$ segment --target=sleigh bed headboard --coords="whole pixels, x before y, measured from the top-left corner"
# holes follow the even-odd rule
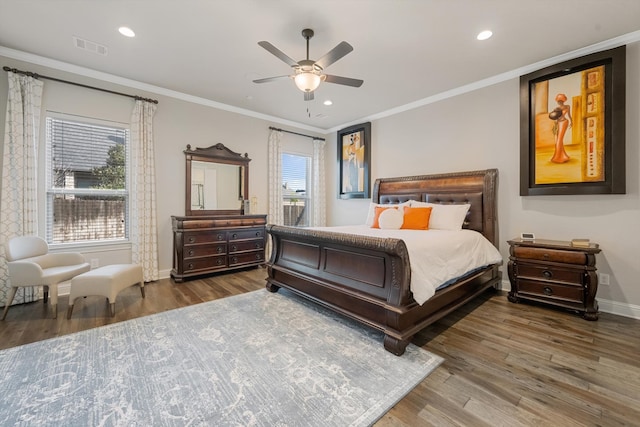
[[[377,179],[374,184],[372,202],[384,204],[399,203],[412,200],[434,203],[449,204],[462,204],[469,203],[471,206],[464,223],[463,227],[480,232],[498,248],[499,242],[497,220],[497,184],[498,172],[496,168],[484,170],[405,177]]]

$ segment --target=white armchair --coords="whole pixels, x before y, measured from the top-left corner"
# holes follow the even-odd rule
[[[2,320],[4,320],[11,304],[19,287],[44,286],[44,302],[46,305],[50,293],[54,319],[57,317],[58,284],[90,270],[90,265],[85,260],[82,254],[69,252],[61,253],[49,253],[48,244],[42,238],[35,236],[20,236],[5,242],[5,251],[8,267],[11,289],[5,305]]]

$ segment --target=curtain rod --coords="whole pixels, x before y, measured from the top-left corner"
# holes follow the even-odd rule
[[[158,104],[157,100],[142,97],[114,91],[69,81],[51,77],[31,72],[18,70],[18,69],[5,66],[3,68],[4,71],[11,72],[24,75],[38,79],[41,78],[63,83],[69,84],[77,86],[101,91],[113,94],[119,95],[149,102],[156,104]]]
[[[320,140],[325,141],[325,138],[317,137],[304,134],[286,130],[278,128],[272,127],[270,125],[269,129],[287,133],[301,136],[310,138],[314,140]]]

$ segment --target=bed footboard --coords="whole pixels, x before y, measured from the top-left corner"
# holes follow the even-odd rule
[[[436,291],[435,295],[422,305],[416,303],[410,290],[411,272],[407,248],[402,240],[390,238],[379,238],[291,227],[268,225],[267,230],[271,237],[271,256],[268,266],[267,289],[275,293],[282,286],[333,310],[380,330],[385,334],[384,345],[387,350],[397,355],[403,354],[407,345],[416,333],[474,298],[489,288],[498,286],[502,277],[497,265],[491,265],[470,273],[444,289]],[[498,248],[497,209],[496,194],[498,169],[428,175],[377,179],[374,187],[372,203],[396,203],[412,200],[446,204],[467,203],[471,205],[463,227],[478,231]]]
[[[394,320],[411,306],[416,304],[410,291],[410,266],[406,246],[402,240],[390,238],[378,238],[298,228],[268,225],[267,230],[271,237],[272,249],[268,270],[267,289],[275,293],[281,286],[287,288],[334,310],[383,331],[389,337],[385,339],[385,346],[397,347],[396,341],[405,341],[404,348],[409,342],[398,330]],[[398,347],[394,353],[405,350]]]
[[[414,335],[421,330],[501,281],[497,266],[489,266],[473,273],[445,289],[437,292],[434,297],[421,306],[416,303],[410,290],[410,266],[406,246],[402,240],[390,238],[378,238],[323,231],[268,225],[267,230],[271,237],[272,251],[267,268],[268,274],[266,288],[273,293],[281,287],[289,289],[317,303],[383,332],[385,349],[396,355],[402,355]]]

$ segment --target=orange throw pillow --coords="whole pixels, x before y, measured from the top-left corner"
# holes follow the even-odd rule
[[[379,217],[382,212],[388,209],[396,209],[396,207],[384,207],[376,206],[375,209],[375,214],[373,222],[371,228],[380,228],[379,223]]]
[[[404,206],[404,222],[400,229],[428,230],[429,221],[432,209],[431,207],[421,208],[414,208]]]

